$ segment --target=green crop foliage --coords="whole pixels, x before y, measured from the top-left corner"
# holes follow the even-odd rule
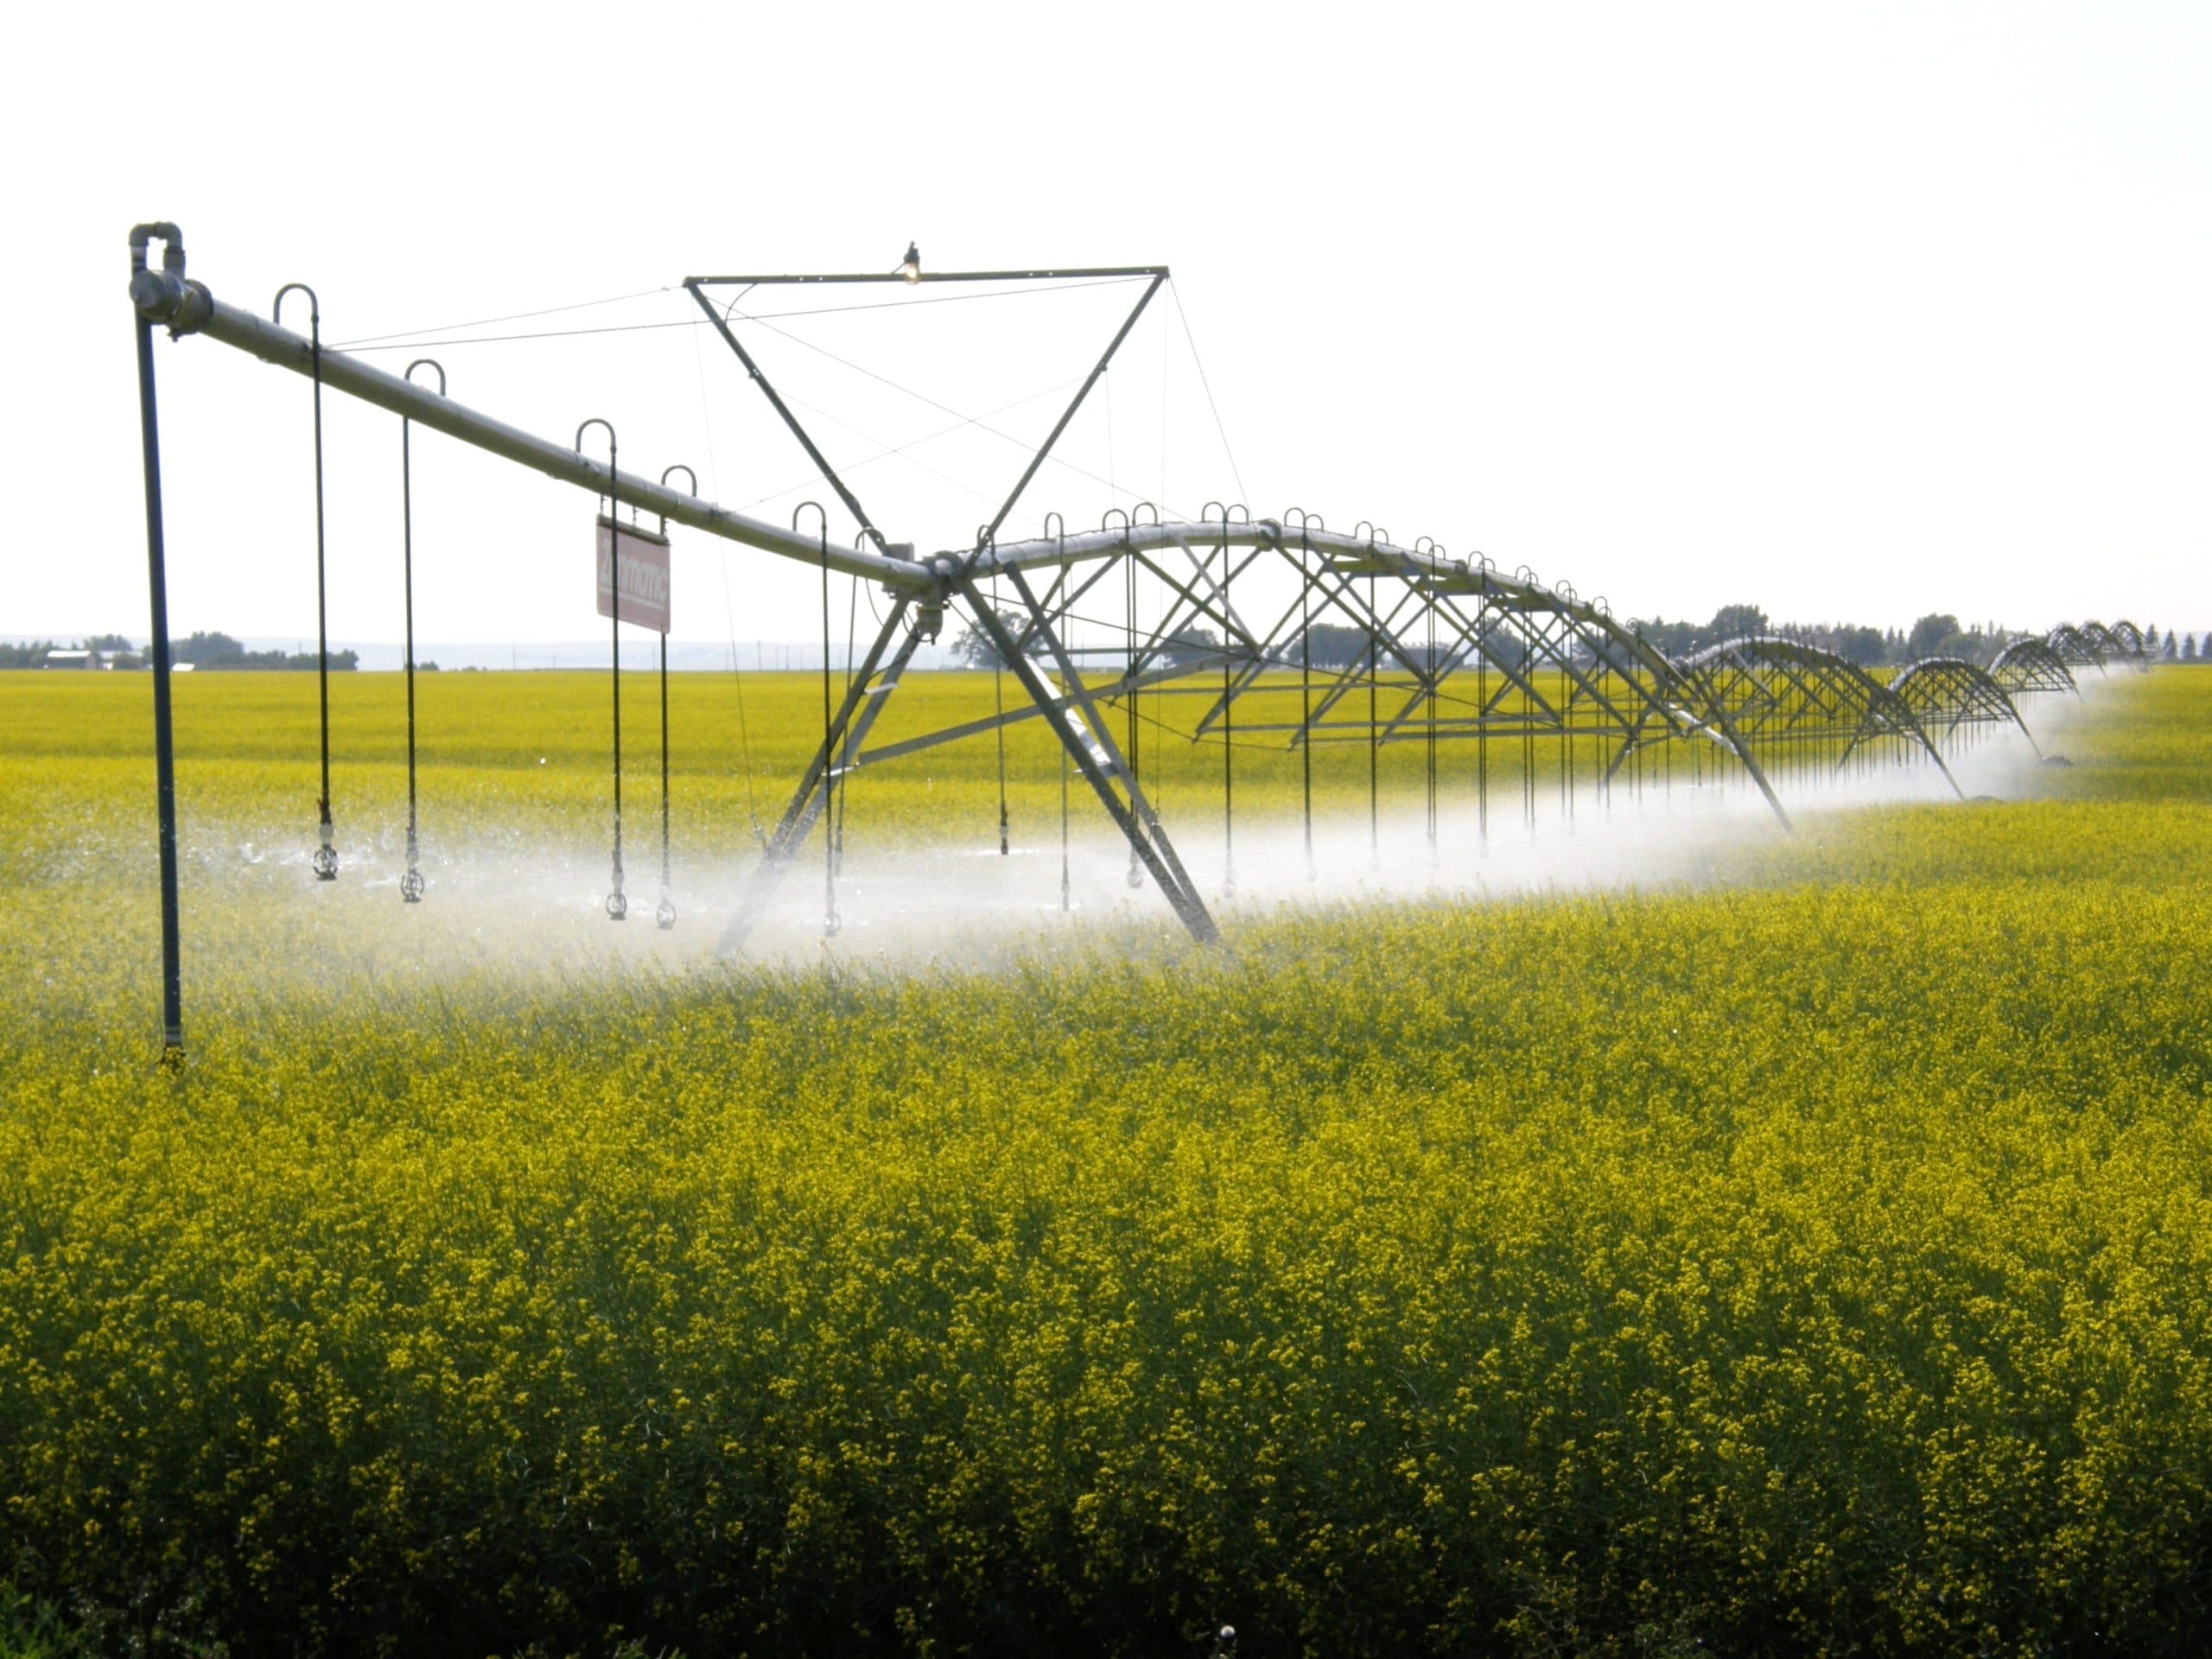
[[[2174,670],[2106,689],[2027,800],[1802,814],[1799,833],[1716,855],[1718,880],[1503,902],[1319,908],[1233,920],[1222,953],[1141,926],[973,967],[755,966],[488,950],[438,906],[308,879],[315,705],[307,677],[197,675],[178,683],[191,1061],[157,1071],[151,783],[143,677],[0,677],[0,1649],[69,1650],[48,1608],[101,1647],[226,1641],[233,1651],[1195,1654],[1228,1622],[1249,1654],[2198,1651],[2212,1607],[2212,677]],[[445,674],[423,687],[425,835],[591,840],[605,812],[603,677]],[[860,775],[853,834],[981,844],[995,834],[996,756],[988,740]],[[687,675],[673,689],[684,845],[747,841],[734,684]],[[340,834],[390,849],[404,800],[396,676],[334,683]],[[747,676],[746,719],[760,813],[778,811],[818,723],[818,680]],[[1058,820],[1058,759],[1033,726],[1008,742],[1024,833]],[[988,710],[988,676],[922,677],[900,731]],[[1212,810],[1219,749],[1159,747],[1169,812]],[[1238,777],[1256,813],[1295,811],[1298,761],[1278,753]],[[1316,760],[1325,800],[1364,802],[1364,748]],[[643,791],[657,741],[643,676],[630,734]],[[1419,745],[1383,755],[1385,791],[1419,791]]]

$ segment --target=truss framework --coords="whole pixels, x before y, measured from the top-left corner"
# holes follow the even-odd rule
[[[2095,667],[2102,675],[2114,665],[2139,670],[2148,668],[2152,660],[2142,633],[2133,622],[2122,620],[2108,626],[2094,620],[2078,624],[2061,624],[2050,630],[2045,642],[2067,668]]]
[[[1940,740],[1948,738],[1968,723],[2012,724],[2041,758],[2041,753],[2011,696],[1990,672],[1965,659],[1942,656],[1913,663],[1890,683],[1890,689],[1918,721],[1923,731]]]
[[[1216,929],[1144,791],[1134,758],[1135,699],[1189,699],[1188,742],[1277,744],[1289,751],[1329,743],[1440,745],[1600,741],[1611,753],[1587,783],[1604,791],[1630,760],[1665,745],[1691,742],[1728,757],[1788,826],[1772,779],[1789,770],[1910,760],[1930,764],[1958,794],[1943,749],[1977,729],[2009,725],[2035,745],[2013,693],[1989,671],[1958,658],[1917,662],[1886,683],[1824,648],[1779,636],[1747,636],[1674,660],[1569,588],[1396,547],[1368,532],[1344,537],[1305,514],[1254,521],[1230,506],[1200,522],[1174,523],[1117,514],[1097,533],[937,556],[953,611],[969,617],[1020,683],[1027,704],[878,746],[833,734],[838,776],[1042,718],[1194,937],[1211,940]],[[1076,622],[1111,633],[1115,619],[1099,608],[1141,574],[1169,602],[1141,626],[1123,613],[1119,639],[1077,649],[1067,641]],[[1236,602],[1236,584],[1271,561],[1294,578],[1294,598],[1258,616]],[[1318,630],[1349,630],[1357,645],[1325,668],[1313,660]],[[757,879],[763,895],[798,848],[775,843]],[[793,811],[817,811],[828,782],[811,772]],[[2039,677],[2019,693],[2072,689],[2070,680]],[[983,584],[1000,575],[1014,604],[994,606]],[[2046,651],[2013,653],[2019,669],[2039,665]],[[875,690],[864,669],[849,705]],[[755,910],[724,941],[734,947]]]
[[[2045,639],[2024,639],[2010,643],[1999,653],[1989,671],[1999,687],[2012,694],[2065,693],[2079,696],[2079,688],[2064,658]]]
[[[1193,938],[1211,943],[1218,931],[1142,783],[1135,698],[1180,698],[1192,715],[1185,740],[1223,746],[1224,802],[1233,784],[1232,746],[1268,742],[1308,756],[1324,744],[1422,745],[1433,830],[1440,745],[1473,744],[1480,776],[1488,744],[1558,741],[1565,788],[1575,788],[1574,749],[1593,741],[1606,754],[1587,783],[1605,791],[1632,759],[1681,743],[1737,766],[1786,828],[1772,775],[1796,767],[1837,768],[1878,755],[1928,761],[1953,784],[1940,747],[1967,729],[2022,721],[2015,696],[2074,688],[2070,666],[2143,660],[2142,636],[2130,624],[2061,626],[2039,647],[2012,646],[1990,674],[1955,658],[1917,664],[1888,684],[1823,648],[1776,635],[1748,636],[1675,661],[1565,582],[1546,584],[1525,566],[1504,576],[1488,558],[1455,558],[1425,537],[1408,549],[1369,523],[1339,532],[1301,511],[1255,520],[1243,506],[1211,502],[1198,520],[1165,521],[1149,505],[1111,512],[1096,531],[1001,543],[997,534],[1168,274],[1165,267],[924,274],[931,282],[1120,276],[1145,280],[1141,296],[1058,421],[970,545],[918,558],[881,531],[753,360],[717,291],[730,284],[893,282],[898,275],[687,278],[685,287],[861,526],[865,546],[831,546],[824,518],[813,535],[750,518],[539,438],[223,302],[187,275],[175,226],[154,224],[133,232],[133,302],[138,314],[156,636],[162,602],[149,327],[208,336],[539,472],[722,538],[882,585],[893,602],[772,835],[725,944],[740,943],[851,772],[1030,720],[1044,721],[1130,847],[1134,869],[1155,884]],[[937,638],[948,612],[965,616],[1016,679],[1027,702],[991,716],[872,747],[868,740],[923,641]],[[1163,603],[1141,625],[1134,593],[1140,581]],[[149,239],[167,244],[159,272],[144,257]],[[174,878],[165,868],[164,899],[173,916]],[[1112,601],[1128,595],[1116,635]],[[167,744],[157,734],[167,803]]]

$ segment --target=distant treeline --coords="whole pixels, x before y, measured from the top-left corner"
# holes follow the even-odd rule
[[[2012,641],[2040,635],[1987,622],[1966,626],[1954,613],[1928,613],[1906,630],[1847,623],[1776,624],[1763,607],[1751,604],[1722,605],[1705,623],[1629,618],[1623,626],[1671,658],[1682,658],[1720,642],[1752,634],[1779,634],[1823,648],[1866,667],[1905,664],[1932,657],[1955,657],[1986,667]],[[1295,633],[1278,646],[1278,660],[1292,665],[1308,659],[1315,669],[1340,670],[1364,661],[1370,644],[1364,631],[1346,624],[1313,624],[1306,632],[1308,656],[1303,658]],[[2145,645],[2161,660],[2180,662],[2212,661],[2212,630],[2204,635],[2162,633],[2155,626],[2145,628]],[[1182,629],[1159,655],[1162,664],[1187,662],[1218,652],[1221,638],[1211,627]],[[976,668],[994,668],[998,658],[987,636],[971,626],[954,641],[955,658]],[[1499,628],[1490,635],[1491,660],[1516,665],[1525,651],[1516,633]],[[1001,618],[1010,632],[1020,633],[1027,619],[1008,613]],[[1445,643],[1441,626],[1435,657],[1450,661],[1455,646]],[[1427,666],[1429,652],[1425,641],[1410,648],[1414,660]],[[1032,645],[1029,655],[1043,657],[1043,646]]]
[[[1659,618],[1630,620],[1629,627],[1673,658],[1687,656],[1729,639],[1751,634],[1779,634],[1825,649],[1862,666],[1899,665],[1932,657],[1956,657],[1986,665],[2010,642],[2028,636],[2028,631],[2008,629],[1993,622],[1965,626],[1951,613],[1933,613],[1923,615],[1908,630],[1840,622],[1776,624],[1763,607],[1747,603],[1721,606],[1707,622],[1669,621]]]
[[[171,660],[199,669],[266,671],[313,671],[319,665],[316,652],[248,650],[238,639],[220,632],[196,631],[187,639],[171,641]],[[146,654],[120,634],[99,634],[66,646],[51,639],[17,645],[0,643],[0,670],[48,667],[49,656],[58,652],[93,653],[93,666],[124,670],[147,667]],[[358,654],[351,649],[330,652],[328,664],[333,670],[353,671],[358,669]],[[435,664],[423,664],[423,668],[435,669]]]
[[[1988,622],[1967,627],[1952,613],[1926,613],[1907,630],[1844,623],[1777,624],[1756,604],[1724,605],[1705,623],[1629,618],[1624,626],[1672,658],[1683,658],[1724,640],[1756,633],[1779,634],[1821,646],[1864,666],[1902,665],[1931,657],[1958,657],[1986,667],[2010,642],[2038,635]],[[232,635],[202,631],[171,643],[173,661],[210,670],[314,671],[318,664],[314,652],[251,651]],[[99,634],[65,645],[53,639],[0,645],[0,670],[42,668],[56,652],[94,653],[91,666],[124,670],[147,667],[145,653],[120,634]],[[1315,669],[1340,670],[1364,661],[1369,641],[1363,631],[1346,624],[1314,624],[1309,630],[1310,662]],[[2152,657],[2170,663],[2212,663],[2212,632],[2164,632],[2151,625],[2143,631]],[[1200,625],[1180,630],[1153,658],[1156,667],[1216,658],[1222,645],[1217,631]],[[986,635],[970,626],[953,641],[954,660],[982,670],[996,666],[996,656]],[[1513,664],[1522,652],[1516,635],[1499,629],[1491,634],[1492,660]],[[1300,661],[1300,641],[1294,633],[1279,646],[1279,661],[1294,665]],[[331,669],[357,671],[358,653],[349,649],[330,652]],[[1026,619],[1008,612],[1001,620],[1017,635],[1026,626]],[[1414,661],[1427,664],[1427,645],[1409,643]],[[1453,648],[1440,638],[1435,656],[1449,659]],[[423,661],[417,670],[435,672],[436,662]],[[1096,652],[1085,651],[1084,659],[1096,666]],[[1029,655],[1043,657],[1043,646],[1033,645]]]
[[[51,639],[17,645],[0,642],[0,670],[45,667],[48,654],[59,651],[91,651],[103,666],[133,667],[143,665],[130,640],[120,634],[101,634],[66,645]]]
[[[1987,667],[2007,645],[2021,639],[2043,637],[2039,632],[2009,628],[1992,621],[1967,626],[1953,613],[1930,613],[1919,618],[1908,631],[1847,623],[1774,624],[1762,608],[1750,605],[1724,605],[1707,624],[1635,620],[1628,626],[1671,656],[1681,657],[1745,633],[1775,633],[1824,648],[1863,666],[1902,665],[1935,657],[1959,658]],[[2153,625],[2143,629],[2146,649],[2155,657],[2171,661],[2198,661],[2200,646],[2196,634],[2163,633]],[[2207,632],[2202,649],[2212,654],[2212,632]]]
[[[191,664],[199,668],[232,670],[310,671],[317,669],[319,658],[312,652],[285,652],[279,650],[250,651],[238,640],[221,632],[195,632],[186,639],[171,641],[172,660]],[[329,652],[328,664],[333,670],[353,671],[358,668],[358,654],[350,649]]]

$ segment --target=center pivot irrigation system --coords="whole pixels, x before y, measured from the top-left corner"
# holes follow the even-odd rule
[[[1786,829],[1776,776],[1911,761],[1933,766],[1956,791],[1942,749],[1967,733],[2022,721],[2018,702],[2029,694],[2074,692],[2075,669],[2142,664],[2148,654],[2132,624],[2067,626],[2010,645],[1988,670],[1956,658],[1923,661],[1888,681],[1799,638],[1751,635],[1675,659],[1613,617],[1606,601],[1419,539],[1408,548],[1368,521],[1341,531],[1297,508],[1274,518],[1213,501],[1193,520],[1165,519],[1148,504],[1110,509],[1096,529],[1071,533],[1053,513],[1037,538],[1001,540],[1007,522],[1169,275],[1165,266],[964,272],[923,271],[917,251],[886,274],[690,276],[682,285],[860,529],[851,546],[831,542],[826,513],[810,502],[779,525],[704,500],[681,465],[654,480],[618,470],[613,427],[588,420],[565,447],[453,402],[428,359],[397,376],[322,344],[313,290],[288,284],[269,318],[226,302],[189,276],[177,226],[151,222],[130,235],[145,467],[160,840],[166,1045],[181,1046],[169,670],[152,328],[207,337],[312,379],[315,391],[318,601],[324,723],[318,878],[337,877],[329,807],[326,625],[321,594],[321,389],[334,388],[400,416],[433,429],[600,497],[601,603],[618,640],[625,620],[658,627],[662,636],[662,926],[672,925],[667,830],[665,528],[673,523],[820,569],[825,621],[821,738],[721,944],[736,948],[852,772],[947,743],[995,734],[1001,752],[1001,852],[1007,850],[1003,735],[1009,726],[1042,719],[1128,845],[1130,886],[1154,885],[1195,940],[1214,943],[1218,930],[1144,787],[1144,731],[1220,747],[1224,895],[1235,892],[1234,805],[1238,750],[1277,744],[1300,757],[1308,868],[1313,859],[1313,753],[1320,744],[1365,746],[1371,845],[1379,857],[1380,749],[1418,743],[1424,755],[1429,847],[1436,848],[1440,744],[1471,746],[1468,779],[1487,839],[1493,766],[1533,818],[1538,771],[1554,766],[1563,801],[1582,785],[1603,794],[1683,753],[1700,772],[1725,766],[1748,781]],[[1096,283],[1113,278],[1135,287],[1135,303],[995,512],[964,546],[921,556],[883,531],[747,351],[731,293],[775,284]],[[1022,695],[988,716],[870,747],[868,738],[923,643],[938,639],[949,610],[965,618]],[[889,612],[839,690],[830,671],[826,630],[832,574],[880,585]],[[420,899],[414,797],[411,498],[407,518],[410,808],[404,899]],[[614,677],[613,878],[607,913],[624,918],[619,670]],[[825,931],[836,931],[838,836],[824,834]],[[307,294],[311,331],[302,337],[275,319],[290,292]],[[622,505],[659,515],[661,537],[615,523]],[[607,462],[583,453],[587,429],[606,429]],[[649,615],[657,558],[662,605]],[[1171,697],[1185,724],[1160,717]]]

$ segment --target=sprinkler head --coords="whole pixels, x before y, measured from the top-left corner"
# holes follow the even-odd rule
[[[311,861],[316,880],[326,881],[335,881],[339,870],[339,859],[334,847],[326,842],[317,849]]]
[[[605,900],[605,910],[609,919],[619,922],[626,919],[628,911],[628,901],[626,895],[619,887],[609,893]]]
[[[677,918],[677,912],[671,897],[664,893],[655,912],[657,926],[663,931],[673,930]]]
[[[411,868],[402,876],[400,889],[404,900],[410,904],[419,903],[423,898],[426,884],[418,869]]]

